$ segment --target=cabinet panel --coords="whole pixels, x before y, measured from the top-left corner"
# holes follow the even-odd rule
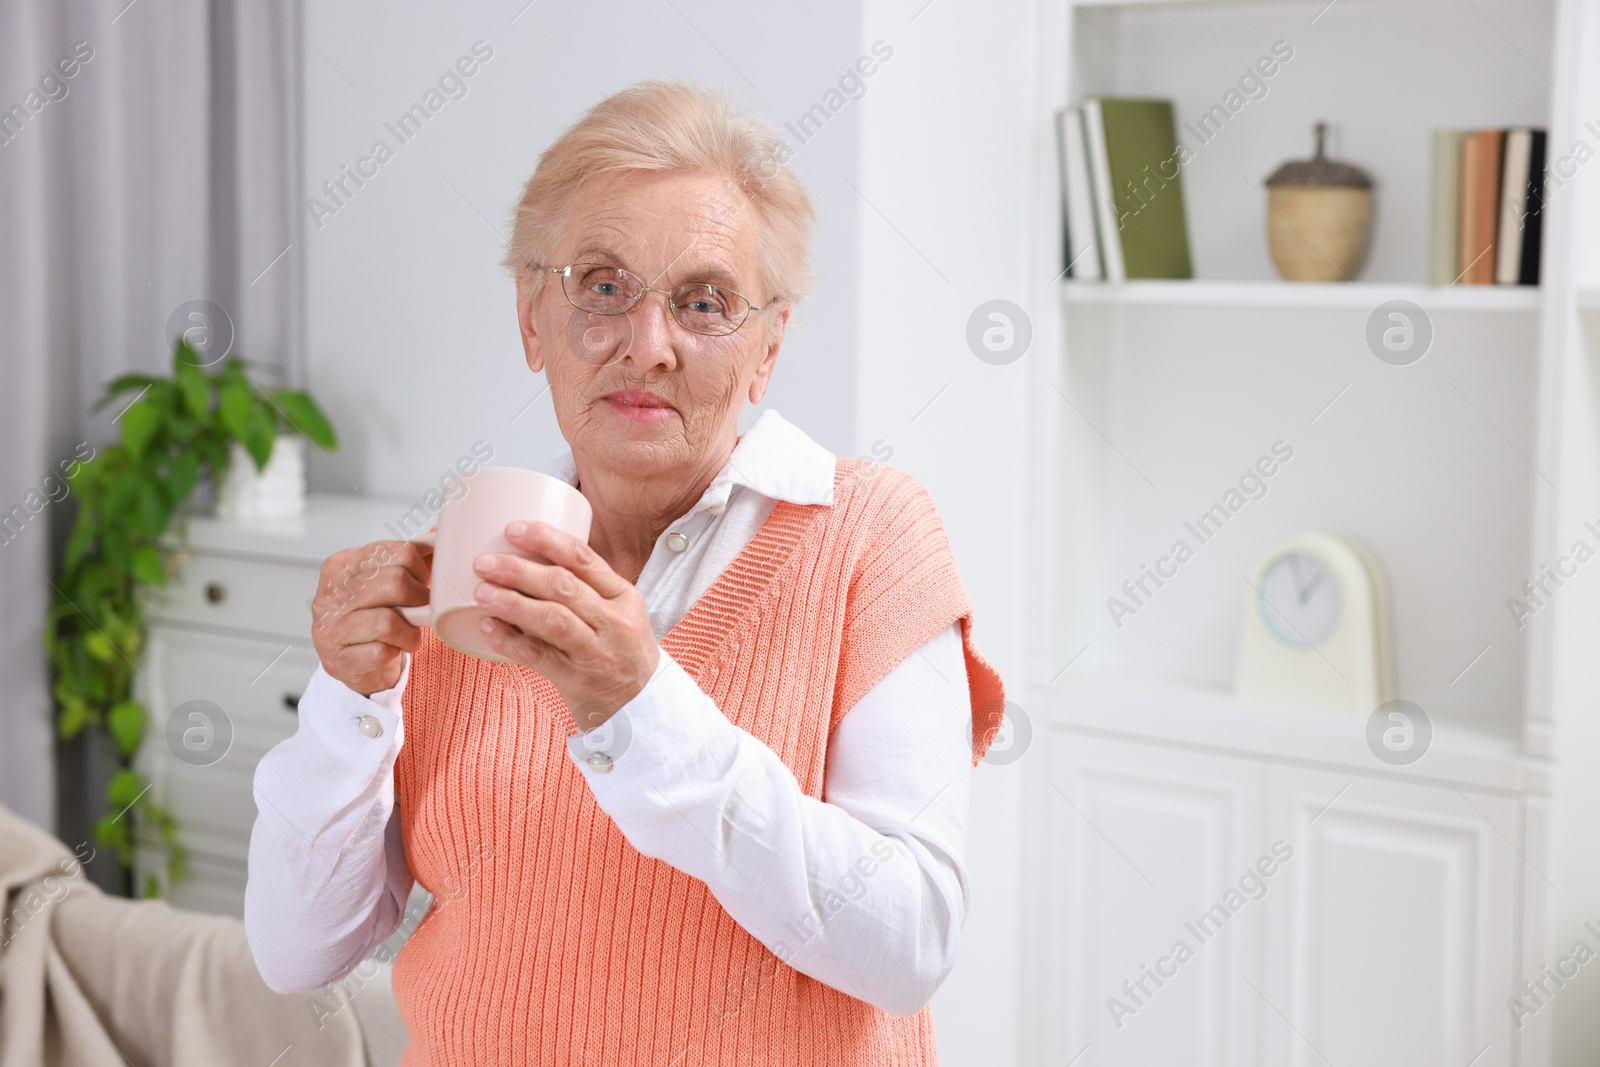
[[[271,747],[294,733],[298,720],[292,706],[318,664],[314,651],[309,648],[153,627],[143,667],[153,689],[146,698],[150,721],[139,764],[151,776],[153,797],[180,820],[180,840],[192,851],[243,865],[255,812],[252,784],[256,764]],[[192,719],[188,710],[179,716],[179,707],[192,700],[209,701],[217,709],[198,709],[208,719]],[[209,743],[222,749],[221,757],[210,762],[216,750],[204,751],[206,729],[212,730]],[[186,746],[182,735],[189,730],[195,747]]]
[[[1522,861],[1511,842],[1519,832],[1514,799],[1466,790],[1279,766],[1271,772],[1268,813],[1277,834],[1291,840],[1296,855],[1283,869],[1286,891],[1271,899],[1267,981],[1258,994],[1265,1003],[1262,1033],[1267,1062],[1296,1065],[1357,1062],[1367,1066],[1493,1067],[1512,1063],[1510,1019],[1504,1003],[1514,987],[1515,881]]]
[[[191,852],[185,878],[175,886],[168,886],[163,898],[174,907],[220,915],[243,917],[246,868],[242,863],[219,861]],[[141,879],[144,871],[165,872],[167,860],[167,852],[158,846],[146,845],[139,848],[138,863]]]
[[[1105,739],[1056,729],[1048,733],[1045,836],[1046,1014],[1048,1062],[1067,1063],[1090,1045],[1096,1065],[1232,1067],[1255,1060],[1256,1004],[1241,978],[1259,981],[1260,906],[1238,890],[1239,880],[1271,847],[1261,834],[1265,768],[1261,762]],[[1240,907],[1212,913],[1232,889]]]

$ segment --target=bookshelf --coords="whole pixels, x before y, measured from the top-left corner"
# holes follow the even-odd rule
[[[1283,160],[1310,156],[1314,122],[1329,122],[1329,156],[1362,166],[1374,179],[1375,212],[1368,257],[1356,281],[1417,283],[1427,279],[1430,215],[1430,135],[1434,127],[1549,126],[1552,4],[1445,0],[1189,0],[1182,2],[1078,6],[1070,17],[1066,100],[1074,103],[1090,93],[1171,98],[1178,132],[1195,154],[1182,175],[1196,278],[1276,281],[1264,239],[1265,179]],[[1293,53],[1250,93],[1240,92],[1244,103],[1205,141],[1184,130],[1216,106],[1281,41]]]
[[[1375,550],[1390,580],[1399,695],[1423,705],[1452,742],[1486,754],[1506,809],[1483,806],[1485,833],[1514,850],[1489,864],[1516,913],[1505,925],[1493,1011],[1502,1013],[1513,985],[1567,952],[1600,895],[1600,866],[1591,862],[1600,821],[1600,563],[1569,581],[1519,631],[1505,606],[1526,581],[1600,524],[1600,252],[1579,236],[1600,232],[1600,161],[1579,166],[1548,199],[1540,286],[1428,286],[1431,129],[1531,126],[1548,129],[1553,160],[1581,140],[1600,150],[1600,136],[1584,127],[1600,94],[1600,6],[1580,0],[1110,0],[1040,11],[1037,26],[1034,300],[1036,358],[1028,363],[1028,481],[1043,488],[1028,511],[1028,570],[1040,576],[1029,608],[1028,684],[1019,698],[1035,718],[1072,726],[1074,738],[1143,736],[1191,755],[1150,775],[1192,782],[1250,752],[1272,764],[1267,788],[1230,781],[1231,796],[1254,798],[1262,825],[1273,825],[1284,767],[1340,762],[1330,781],[1365,780],[1354,759],[1321,756],[1289,717],[1281,745],[1262,754],[1230,697],[1245,574],[1262,552],[1295,531],[1328,526],[1354,533]],[[1087,94],[1171,97],[1179,125],[1213,103],[1276,40],[1292,41],[1296,55],[1183,170],[1195,280],[1086,283],[1061,278],[1059,167],[1052,117]],[[1308,157],[1315,121],[1330,123],[1329,155],[1365,168],[1376,180],[1373,236],[1364,267],[1352,285],[1279,281],[1267,255],[1261,182],[1283,159]],[[1111,626],[1104,601],[1259,454],[1281,438],[1297,449],[1278,483],[1121,631]],[[1466,1050],[1460,1062],[1545,1067],[1578,1063],[1600,1040],[1600,987],[1568,986],[1551,1008]],[[1384,365],[1365,346],[1364,324],[1378,306],[1398,298],[1422,307],[1433,330],[1432,348],[1412,366]],[[1246,990],[1244,1007],[1211,1005],[1220,1027],[1241,1026],[1237,1062],[1323,1062],[1284,1029]],[[1048,935],[1025,949],[1025,1026],[1036,1060],[1079,1053],[1050,1022]],[[1044,857],[1025,873],[1024,911],[1047,928],[1060,917],[1060,858]],[[1234,966],[1267,991],[1279,944],[1248,940]],[[1050,767],[1071,765],[1070,745],[1059,763],[1037,768],[1031,802],[1041,813],[1061,806]],[[1147,693],[1099,711],[1080,706],[1109,693]],[[1134,761],[1122,740],[1106,740],[1106,760]],[[1061,823],[1039,814],[1028,829],[1046,839]],[[1447,803],[1426,818],[1454,818]]]
[[[1288,283],[1269,281],[1138,280],[1119,284],[1064,281],[1059,286],[1060,297],[1068,307],[1110,305],[1181,306],[1224,308],[1280,307],[1369,309],[1394,299],[1409,300],[1427,310],[1500,313],[1536,313],[1541,295],[1539,288],[1530,286],[1436,286],[1395,283]]]
[[[1535,549],[1534,484],[1549,476],[1531,457],[1539,436],[1540,338],[1546,324],[1542,286],[1427,286],[1431,131],[1435,126],[1550,125],[1556,8],[1553,3],[1464,5],[1451,0],[1136,0],[1081,6],[1056,18],[1058,107],[1090,93],[1170,96],[1179,123],[1207,108],[1276,41],[1290,41],[1295,54],[1184,168],[1194,281],[1056,282],[1054,342],[1066,360],[1041,394],[1071,401],[1039,414],[1074,506],[1079,551],[1058,552],[1056,647],[1092,647],[1081,668],[1150,670],[1216,688],[1231,679],[1230,635],[1186,636],[1183,607],[1157,641],[1094,641],[1103,624],[1079,590],[1116,588],[1120,575],[1167,540],[1173,518],[1201,502],[1173,500],[1152,485],[1227,484],[1226,470],[1282,435],[1300,433],[1311,456],[1366,457],[1370,473],[1331,459],[1302,500],[1291,490],[1256,538],[1213,566],[1217,572],[1247,570],[1252,554],[1281,532],[1359,518],[1400,593],[1421,574],[1410,596],[1446,605],[1440,620],[1421,613],[1396,620],[1402,680],[1441,676],[1421,691],[1452,723],[1510,736],[1524,725],[1527,642],[1501,638],[1473,694],[1451,685],[1450,647],[1470,645],[1462,663],[1494,638],[1505,589],[1515,589]],[[1353,284],[1288,283],[1277,279],[1267,253],[1260,181],[1285,158],[1309,155],[1311,126],[1320,118],[1330,122],[1330,154],[1365,167],[1377,184],[1373,236],[1364,268]],[[1362,326],[1374,309],[1395,299],[1412,301],[1436,321],[1430,354],[1412,368],[1383,367],[1366,348]],[[1348,423],[1326,417],[1294,427],[1287,410],[1313,411],[1347,383],[1356,404]],[[1477,500],[1406,490],[1409,482],[1484,486]],[[1432,424],[1489,437],[1458,447],[1417,432]],[[1168,474],[1137,473],[1118,449],[1152,467],[1181,452]],[[1209,372],[1194,373],[1171,357],[1185,351]],[[1039,671],[1051,678],[1059,654],[1046,653]]]

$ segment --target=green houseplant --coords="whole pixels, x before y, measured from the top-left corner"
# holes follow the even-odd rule
[[[131,891],[136,824],[162,841],[169,853],[168,877],[175,882],[184,875],[185,856],[175,819],[149,796],[150,784],[132,764],[147,726],[147,709],[132,696],[132,682],[145,637],[139,586],[166,586],[176,564],[161,552],[158,541],[203,478],[219,481],[229,466],[232,442],[240,442],[259,471],[267,465],[278,432],[299,434],[323,449],[334,450],[337,440],[328,418],[306,392],[261,386],[246,373],[248,368],[282,369],[230,356],[210,373],[188,341],[177,340],[171,377],[128,374],[111,381],[94,411],[133,391],[138,394],[118,417],[121,437],[67,475],[78,500],[78,513],[54,583],[54,598],[45,630],[53,672],[58,734],[68,740],[87,730],[105,731],[112,743],[114,764],[107,788],[108,812],[93,829],[98,844],[117,855],[124,891]],[[142,888],[143,896],[155,895],[160,887],[153,874]]]

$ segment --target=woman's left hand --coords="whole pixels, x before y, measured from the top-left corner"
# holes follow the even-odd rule
[[[641,691],[654,672],[660,654],[641,592],[611,568],[589,545],[542,522],[508,523],[505,536],[512,545],[550,561],[547,565],[504,553],[487,553],[475,559],[474,570],[482,580],[474,591],[477,605],[490,616],[481,621],[494,651],[527,666],[548,679],[562,696],[580,728],[588,730],[601,725]]]

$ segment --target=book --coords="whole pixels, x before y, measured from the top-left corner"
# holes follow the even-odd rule
[[[1082,115],[1081,108],[1066,108],[1059,114],[1058,129],[1062,161],[1063,203],[1066,226],[1066,271],[1073,279],[1100,280],[1103,275]]]
[[[1462,284],[1492,284],[1496,262],[1495,251],[1496,231],[1499,215],[1501,164],[1504,136],[1504,130],[1480,130],[1463,133],[1461,161],[1460,247],[1458,261],[1459,279]]]
[[[1093,164],[1090,172],[1105,184],[1095,189],[1102,247],[1110,280],[1150,278],[1176,279],[1193,277],[1172,102],[1166,99],[1088,97],[1084,103],[1088,148]]]
[[[1547,155],[1547,131],[1534,128],[1531,139],[1528,188],[1522,222],[1524,229],[1521,260],[1518,280],[1520,284],[1539,285],[1540,271],[1543,215],[1542,211],[1545,194],[1544,179]]]
[[[1435,285],[1449,285],[1455,281],[1459,272],[1459,242],[1462,132],[1455,129],[1434,129],[1432,144],[1432,201],[1430,282]]]
[[[1108,159],[1101,101],[1095,97],[1086,97],[1081,106],[1081,110],[1089,167],[1090,183],[1105,279],[1113,283],[1125,281],[1127,277],[1123,256]]]
[[[1468,277],[1474,256],[1481,253],[1481,240],[1478,234],[1476,219],[1471,206],[1477,195],[1480,168],[1478,164],[1479,142],[1474,132],[1464,131],[1461,138],[1459,166],[1460,178],[1460,193],[1458,209],[1458,250],[1456,283],[1461,284],[1471,283]],[[1469,255],[1467,249],[1469,244],[1476,250]]]
[[[1500,184],[1499,215],[1495,245],[1494,284],[1517,284],[1520,277],[1525,230],[1524,223],[1527,201],[1532,142],[1532,131],[1528,129],[1510,129],[1505,132]]]

